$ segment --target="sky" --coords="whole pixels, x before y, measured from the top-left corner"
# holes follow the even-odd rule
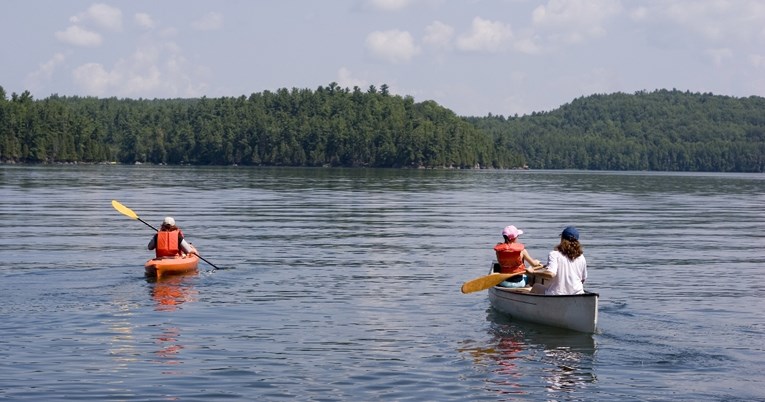
[[[416,102],[432,100],[462,116],[521,115],[552,110],[586,95],[670,89],[739,97],[765,96],[765,0],[236,0],[141,0],[107,1],[58,0],[1,0],[0,5],[0,83],[7,95],[29,91],[36,100],[56,95],[155,99],[160,98],[237,97],[284,88],[313,89],[335,83],[346,89],[388,86],[393,94],[413,97]]]

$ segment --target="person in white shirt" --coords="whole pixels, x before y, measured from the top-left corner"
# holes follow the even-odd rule
[[[549,284],[545,285],[537,283],[531,288],[531,293],[541,293],[547,295],[571,295],[584,293],[584,283],[587,278],[587,263],[579,239],[579,231],[574,227],[570,226],[565,228],[561,234],[560,243],[549,253],[546,267],[540,270],[533,270],[529,272],[550,279]]]

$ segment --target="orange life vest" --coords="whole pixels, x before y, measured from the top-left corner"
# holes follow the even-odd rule
[[[176,229],[177,230],[167,231],[162,230],[157,233],[156,248],[156,258],[171,256],[175,256],[180,254],[180,243],[182,239],[180,230]]]
[[[497,244],[494,248],[500,267],[500,273],[521,273],[525,271],[525,267],[521,253],[526,248],[523,244],[514,242],[512,243],[503,243]]]

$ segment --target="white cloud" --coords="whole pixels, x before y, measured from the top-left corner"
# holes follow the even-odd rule
[[[221,29],[223,26],[224,18],[222,14],[213,12],[210,12],[192,23],[192,27],[197,30],[202,31],[209,31]]]
[[[38,89],[43,87],[45,83],[51,80],[55,71],[66,59],[65,55],[62,53],[56,53],[51,59],[44,63],[40,64],[37,70],[27,75],[26,80],[26,85],[31,89]]]
[[[134,16],[134,21],[142,28],[147,29],[151,29],[155,27],[155,22],[149,14],[145,13],[136,13]]]
[[[76,46],[91,47],[99,46],[103,42],[101,35],[96,32],[86,30],[76,25],[72,25],[64,31],[55,32],[55,36],[59,41]]]
[[[455,31],[453,27],[439,21],[435,21],[427,26],[425,35],[423,39],[423,43],[437,48],[449,48],[451,44],[451,41]]]
[[[529,54],[538,54],[542,52],[542,49],[533,38],[529,37],[524,38],[520,38],[515,41],[513,45],[514,49],[522,53]]]
[[[398,63],[407,62],[420,52],[419,48],[415,43],[410,33],[405,31],[395,30],[387,31],[376,31],[369,34],[366,39],[366,47],[373,56],[379,59],[392,63]]]
[[[410,0],[369,0],[369,4],[374,8],[387,11],[395,11],[400,10],[406,8],[410,4]]]
[[[127,76],[123,85],[122,86],[122,92],[127,94],[140,96],[142,94],[152,93],[160,89],[161,85],[165,85],[168,91],[161,91],[164,93],[177,93],[177,88],[170,82],[162,83],[163,75],[158,66],[154,65],[151,65],[144,67],[143,71],[132,71],[130,75]]]
[[[70,18],[70,21],[75,24],[79,24],[91,22],[103,28],[114,31],[120,31],[122,28],[122,13],[120,9],[105,4],[97,3],[90,6],[87,11],[84,12]]]
[[[64,54],[60,53],[56,53],[48,62],[41,64],[40,68],[37,72],[41,76],[50,79],[56,67],[64,62],[65,58]]]
[[[476,16],[473,20],[471,30],[468,34],[460,36],[457,40],[457,46],[460,50],[471,51],[477,51],[498,52],[508,49],[513,38],[513,34],[510,26],[502,23],[486,20]]]
[[[124,77],[124,82],[119,83],[121,92],[130,95],[136,95],[159,92],[174,93],[177,86],[172,82],[178,78],[182,69],[176,64],[183,64],[184,60],[180,55],[178,48],[173,42],[162,44],[147,43],[137,48],[129,58],[121,61],[116,65],[115,70],[120,71],[120,76]],[[162,69],[163,64],[166,68]]]
[[[73,72],[74,81],[87,95],[104,96],[151,97],[194,97],[203,95],[207,85],[198,75],[204,70],[190,65],[183,55],[181,50],[174,42],[154,43],[147,42],[140,45],[129,57],[119,60],[110,68],[98,63],[86,63],[76,68]]]
[[[337,82],[340,87],[344,88],[348,88],[352,89],[356,86],[363,90],[367,88],[370,85],[367,81],[353,77],[353,75],[349,69],[345,67],[341,67],[337,73]]]
[[[759,40],[765,39],[762,35],[765,18],[765,3],[758,0],[727,1],[723,0],[711,1],[694,1],[682,0],[667,4],[660,2],[656,4],[656,14],[665,16],[670,21],[690,31],[699,33],[708,40],[717,41],[750,41],[760,35]]]
[[[107,95],[112,86],[114,86],[116,81],[119,81],[119,77],[114,73],[108,72],[100,63],[86,63],[76,68],[73,72],[73,78],[75,83],[84,90],[84,93],[91,96],[102,96]]]
[[[550,38],[555,41],[559,41],[567,43],[580,43],[591,37],[598,37],[604,35],[606,31],[603,25],[612,17],[620,13],[622,8],[618,0],[549,0],[547,4],[538,6],[532,13],[532,21],[536,27],[550,33]]]

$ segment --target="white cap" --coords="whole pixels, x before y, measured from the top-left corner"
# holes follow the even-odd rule
[[[163,225],[175,226],[175,222],[174,218],[170,217],[165,217],[163,223]]]

